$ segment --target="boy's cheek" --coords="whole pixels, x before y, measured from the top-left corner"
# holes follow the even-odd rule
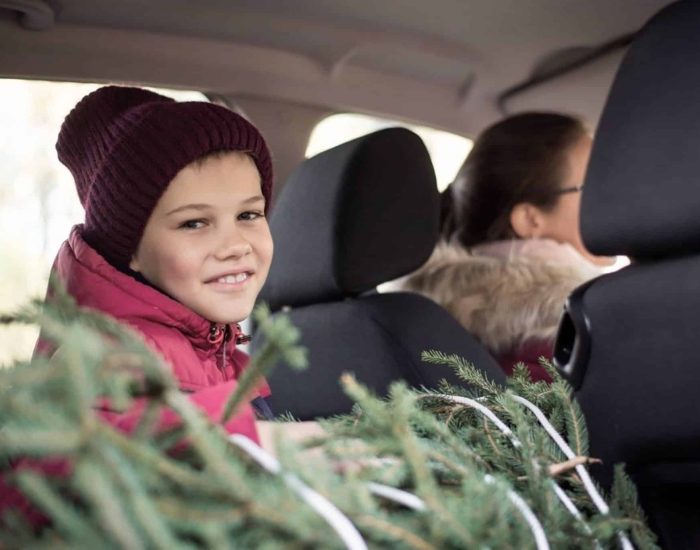
[[[267,251],[267,263],[268,269],[270,265],[274,254],[274,245],[272,239],[270,239],[269,244]]]
[[[264,274],[266,279],[274,253],[274,243],[268,229],[265,234],[260,236],[258,240],[257,247],[258,263],[259,261],[258,270],[260,273],[264,268]]]

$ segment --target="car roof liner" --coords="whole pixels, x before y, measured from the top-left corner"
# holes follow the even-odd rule
[[[529,78],[522,82],[510,87],[502,92],[497,99],[499,109],[503,115],[509,115],[508,101],[519,94],[578,69],[620,49],[626,48],[632,41],[637,33],[628,33],[598,46],[565,48],[558,50],[547,56],[536,65]]]

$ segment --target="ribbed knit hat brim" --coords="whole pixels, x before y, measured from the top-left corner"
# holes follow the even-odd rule
[[[120,268],[127,266],[137,248],[149,217],[166,188],[179,171],[192,162],[216,151],[244,151],[252,157],[260,174],[262,192],[269,206],[272,189],[272,163],[265,141],[257,129],[242,117],[224,107],[205,102],[180,102],[140,88],[108,86],[91,93],[79,102],[63,123],[57,142],[58,157],[73,175],[80,200],[85,210],[84,238],[113,265]]]

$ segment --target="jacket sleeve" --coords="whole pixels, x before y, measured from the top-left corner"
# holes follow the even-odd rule
[[[227,399],[235,391],[236,381],[225,383],[188,394],[189,399],[212,420],[216,423],[220,421]],[[125,433],[130,433],[137,425],[147,404],[144,400],[140,400],[128,411],[120,413],[113,410],[105,401],[98,407],[101,415],[105,420]],[[250,404],[246,403],[237,412],[224,426],[227,432],[245,435],[255,441],[259,441],[255,423],[254,413]],[[158,427],[162,431],[178,425],[178,418],[175,412],[165,408],[161,414]]]

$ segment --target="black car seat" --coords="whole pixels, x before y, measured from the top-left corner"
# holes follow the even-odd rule
[[[629,255],[633,261],[628,268],[596,279],[575,291],[570,298],[555,349],[555,361],[572,379],[589,425],[591,454],[605,462],[596,474],[605,485],[610,483],[612,463],[624,462],[638,486],[642,504],[664,548],[700,548],[700,320],[700,1],[674,3],[651,20],[632,44],[617,75],[597,132],[582,199],[581,228],[584,243],[594,253],[604,255]]]
[[[301,332],[303,344],[309,349],[310,368],[300,373],[279,365],[268,378],[273,393],[269,402],[275,413],[289,412],[301,420],[349,412],[353,404],[343,392],[338,378],[348,371],[379,394],[385,394],[392,381],[405,380],[410,386],[436,388],[441,379],[460,383],[450,368],[421,363],[420,352],[432,349],[459,354],[476,365],[496,381],[503,381],[503,373],[489,353],[442,308],[422,296],[406,293],[374,293],[376,285],[411,272],[427,260],[438,238],[439,198],[431,159],[419,136],[401,127],[382,130],[339,146],[306,160],[293,174],[281,192],[269,221],[276,248],[269,276],[260,296],[276,312],[284,309]],[[255,332],[251,343],[253,351],[262,343]]]

